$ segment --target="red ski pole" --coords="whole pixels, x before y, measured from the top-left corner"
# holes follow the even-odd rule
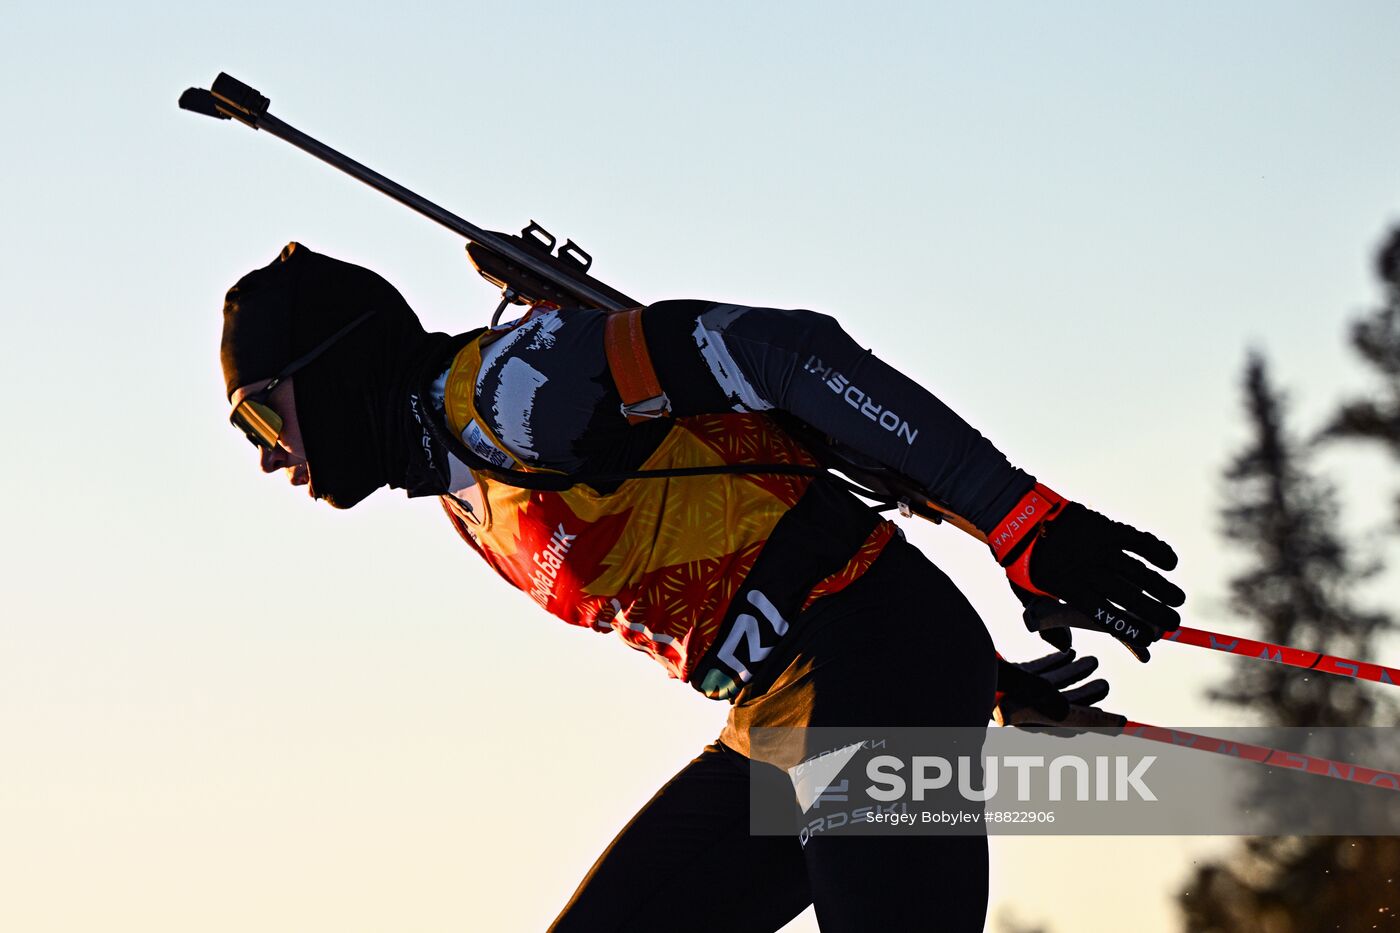
[[[1163,640],[1265,660],[1305,669],[1390,685],[1400,683],[1400,669],[1266,642],[1212,632],[1183,626],[1163,635]],[[899,500],[900,514],[917,516],[936,522],[947,522],[985,543],[987,536],[964,519],[942,506],[921,496],[912,495],[896,485],[895,492],[903,497]],[[852,474],[861,479],[869,478],[857,471]],[[852,472],[843,466],[843,471]]]
[[[1236,757],[1245,761],[1302,771],[1320,776],[1344,780],[1400,792],[1400,773],[1370,768],[1350,763],[1262,746],[1225,740],[1190,732],[1129,721],[1122,726],[1122,734],[1151,741]]]
[[[1280,663],[1295,667],[1363,680],[1393,685],[1400,681],[1400,669],[1276,644],[1186,627],[1164,634],[1162,640]]]

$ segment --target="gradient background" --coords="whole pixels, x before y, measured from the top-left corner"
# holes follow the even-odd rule
[[[313,505],[281,479],[259,476],[248,444],[228,427],[216,352],[223,290],[290,240],[377,269],[400,288],[432,328],[457,331],[482,324],[496,300],[448,233],[271,138],[176,110],[178,93],[225,70],[272,97],[272,112],[483,226],[516,230],[531,218],[593,252],[597,274],[638,298],[696,297],[827,310],[892,363],[921,379],[1021,464],[1064,493],[1160,534],[1178,548],[1191,622],[1230,631],[1221,596],[1231,563],[1215,537],[1219,465],[1243,436],[1236,384],[1245,347],[1266,346],[1307,425],[1363,380],[1342,340],[1346,320],[1377,300],[1370,255],[1400,211],[1400,5],[1381,3],[881,4],[503,4],[8,4],[0,60],[6,131],[0,154],[5,337],[0,343],[5,416],[0,693],[0,928],[9,931],[414,931],[543,929],[617,827],[720,728],[724,712],[610,639],[563,627],[502,583],[458,541],[433,504],[382,492],[348,515]],[[1008,911],[1067,930],[1171,930],[1178,879],[1217,840],[994,840],[992,925]],[[1200,687],[1240,662],[1169,645],[1144,669],[1110,642],[1081,635],[1080,646],[1101,651],[1115,689],[1108,705],[1141,720],[1188,727],[1232,721],[1199,700]],[[1041,654],[983,548],[953,532],[912,524],[908,533],[963,584],[1009,657]],[[1328,455],[1347,485],[1355,528],[1373,527],[1393,485],[1379,458]],[[677,903],[723,895],[661,877]],[[810,912],[788,929],[815,930]]]

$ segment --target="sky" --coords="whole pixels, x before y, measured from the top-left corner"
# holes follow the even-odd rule
[[[537,930],[545,927],[608,840],[650,793],[716,735],[726,712],[615,642],[553,622],[468,553],[432,504],[383,492],[343,515],[258,472],[246,441],[229,428],[216,352],[223,291],[292,240],[385,274],[434,329],[457,332],[484,324],[496,301],[451,234],[266,135],[177,110],[178,93],[226,71],[269,95],[274,114],[486,228],[516,230],[532,219],[592,253],[597,276],[643,301],[684,296],[827,311],[890,363],[915,376],[1051,488],[1168,539],[1180,554],[1189,623],[1237,630],[1223,597],[1233,558],[1219,540],[1220,467],[1244,438],[1238,383],[1247,348],[1266,351],[1302,431],[1367,382],[1344,344],[1345,324],[1379,299],[1370,260],[1385,230],[1400,221],[1399,10],[1393,3],[981,4],[314,3],[59,5],[9,3],[1,59],[7,133],[0,155],[0,263],[6,295],[0,378],[7,404],[0,549],[0,929],[23,931]],[[1228,844],[1217,839],[993,839],[992,927],[1008,913],[1062,930],[1173,929],[1172,899],[1191,863]],[[1082,635],[1114,685],[1107,705],[1143,722],[1202,727],[1240,721],[1200,696],[1241,662],[1168,645],[1144,668],[1110,642]],[[910,525],[907,533],[968,592],[1007,657],[1040,654],[985,549],[949,530]],[[1375,507],[1395,472],[1376,456],[1326,454],[1361,534],[1385,519]],[[1395,604],[1390,577],[1371,596]],[[810,912],[787,929],[815,930]]]

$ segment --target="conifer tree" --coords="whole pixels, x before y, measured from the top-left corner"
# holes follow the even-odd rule
[[[1395,627],[1387,613],[1362,611],[1355,604],[1355,587],[1380,568],[1358,562],[1339,531],[1336,489],[1312,470],[1309,448],[1288,429],[1284,396],[1273,386],[1264,357],[1252,353],[1246,363],[1244,385],[1252,438],[1227,466],[1224,537],[1249,556],[1249,565],[1230,581],[1230,607],[1260,638],[1353,657],[1372,657],[1377,636]],[[1303,933],[1400,928],[1400,839],[1389,837],[1264,837],[1243,839],[1239,850],[1225,859],[1199,867],[1178,898],[1189,933]],[[1280,665],[1252,664],[1233,671],[1230,681],[1211,690],[1212,699],[1245,708],[1260,725],[1302,726],[1394,724],[1396,706],[1355,680],[1304,675]],[[1395,394],[1369,403],[1351,403],[1350,436],[1380,437],[1355,430],[1360,425],[1382,425],[1400,416],[1400,342],[1397,338],[1397,290],[1393,287],[1388,308],[1369,324],[1357,324],[1353,340],[1371,349],[1362,355],[1387,374]]]
[[[1250,556],[1250,565],[1230,580],[1230,606],[1239,620],[1252,624],[1260,639],[1352,657],[1373,657],[1375,636],[1394,624],[1387,614],[1356,609],[1353,596],[1358,585],[1379,569],[1356,560],[1340,533],[1335,487],[1312,470],[1310,449],[1287,428],[1285,397],[1272,385],[1264,357],[1253,352],[1247,360],[1244,379],[1245,405],[1253,437],[1225,468],[1226,503],[1221,512],[1224,538]],[[1258,724],[1284,726],[1361,726],[1375,723],[1376,695],[1354,680],[1303,675],[1280,665],[1256,664],[1239,667],[1226,683],[1210,691],[1210,698],[1246,709]]]
[[[1396,227],[1377,255],[1376,270],[1383,289],[1383,302],[1367,315],[1351,324],[1350,344],[1367,366],[1374,371],[1379,383],[1373,397],[1351,399],[1343,403],[1322,434],[1323,438],[1351,440],[1379,444],[1395,458],[1400,460],[1400,227]],[[1400,526],[1400,498],[1396,499],[1395,522]]]

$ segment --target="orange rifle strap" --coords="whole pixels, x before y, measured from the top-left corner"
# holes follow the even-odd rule
[[[645,341],[642,325],[642,314],[644,307],[609,313],[605,323],[605,349],[610,371],[622,401],[622,410],[630,425],[669,415],[670,403],[661,387]]]
[[[978,529],[970,522],[961,516],[942,506],[930,500],[925,500],[924,505],[928,508],[940,514],[943,520],[983,543],[987,543],[987,535]]]

